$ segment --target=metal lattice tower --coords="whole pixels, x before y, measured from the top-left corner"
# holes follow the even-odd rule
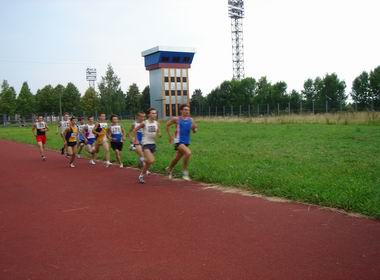
[[[228,0],[228,4],[229,16],[231,19],[232,50],[233,74],[233,78],[238,80],[243,79],[245,75],[244,68],[244,57],[243,34],[243,29],[244,7],[244,0]]]

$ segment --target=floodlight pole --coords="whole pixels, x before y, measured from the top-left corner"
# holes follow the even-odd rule
[[[232,48],[232,54],[233,74],[233,78],[239,80],[244,79],[245,74],[244,67],[244,55],[243,32],[243,28],[244,8],[244,0],[228,0],[228,4],[229,16],[231,19],[231,26]]]
[[[95,88],[96,74],[96,69],[94,68],[87,68],[86,71],[86,79],[89,83],[89,87]]]

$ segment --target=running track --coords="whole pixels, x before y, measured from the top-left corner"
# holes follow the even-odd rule
[[[315,207],[293,203],[278,203],[258,198],[225,193],[196,184],[179,181],[170,181],[160,176],[150,176],[144,186],[136,184],[138,171],[132,169],[106,168],[100,165],[90,167],[85,160],[79,160],[76,169],[67,168],[67,161],[56,152],[48,152],[48,162],[40,162],[36,147],[0,141],[0,279],[129,279],[193,279],[200,280],[279,279],[283,280],[308,279],[366,279],[380,280],[380,222],[353,217]]]

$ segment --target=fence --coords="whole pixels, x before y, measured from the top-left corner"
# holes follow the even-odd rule
[[[199,106],[195,105],[191,106],[191,112],[192,116],[199,117],[247,117],[276,116],[296,114],[318,114],[344,112],[380,112],[380,105],[373,104],[369,107],[363,107],[357,104],[344,105],[343,103],[339,104],[326,102],[324,105],[312,103],[308,104],[300,102],[297,105],[290,103],[262,104],[249,104],[237,106]],[[2,125],[5,126],[12,125],[21,127],[36,121],[36,115],[33,114],[27,117],[21,117],[17,115],[13,116],[8,116],[4,114],[0,114],[0,120]],[[54,114],[46,114],[44,116],[45,121],[49,123],[54,123],[59,121],[60,117]],[[120,119],[134,119],[134,115],[129,114],[125,115],[119,116]]]
[[[354,104],[348,106],[344,104],[338,104],[334,103],[335,107],[327,101],[323,106],[313,103],[309,104],[299,103],[297,106],[291,103],[263,104],[249,104],[237,106],[191,106],[191,113],[193,116],[208,117],[249,117],[270,116],[274,116],[296,114],[317,114],[328,113],[347,112],[380,111],[380,106],[375,106],[373,105],[368,108],[364,108]]]

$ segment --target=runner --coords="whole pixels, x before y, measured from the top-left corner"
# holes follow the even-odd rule
[[[77,148],[78,128],[75,117],[70,117],[69,127],[64,131],[65,143],[67,147],[68,153],[70,157],[69,165],[72,169],[73,168],[75,167],[74,163],[76,156]]]
[[[142,134],[142,129],[139,129],[136,133],[135,137],[133,137],[133,130],[142,123],[144,122],[145,118],[145,113],[143,112],[139,112],[136,116],[136,121],[133,123],[128,132],[128,136],[132,144],[131,149],[133,151],[135,151],[138,156],[139,163],[139,167],[142,168],[144,163],[144,156],[142,148],[142,143],[141,145],[142,138],[143,132]]]
[[[123,142],[125,141],[126,137],[126,133],[123,127],[119,124],[119,120],[117,116],[115,115],[111,115],[111,125],[107,132],[107,136],[111,143],[111,146],[115,153],[120,168],[123,168],[123,162],[122,164],[121,154],[123,147]]]
[[[96,157],[99,151],[99,148],[102,146],[104,150],[105,154],[106,162],[106,167],[108,167],[111,165],[110,158],[109,144],[108,144],[106,135],[107,135],[108,124],[106,121],[106,116],[104,113],[100,113],[99,116],[98,123],[97,123],[92,131],[96,136],[95,148],[94,155],[93,159],[96,159]]]
[[[33,124],[32,131],[33,134],[36,138],[37,143],[39,147],[41,159],[45,162],[46,158],[44,154],[44,150],[46,142],[46,133],[49,129],[47,125],[44,121],[44,120],[43,116],[38,116],[37,121]]]
[[[175,117],[168,121],[166,125],[166,130],[169,137],[169,143],[172,144],[174,139],[174,146],[176,151],[176,155],[169,165],[166,169],[171,180],[173,168],[183,156],[183,169],[182,167],[183,174],[182,178],[185,180],[190,180],[188,168],[191,155],[191,150],[189,149],[190,141],[190,137],[191,129],[195,134],[197,130],[197,126],[193,120],[190,116],[190,109],[188,105],[184,104],[180,106],[181,117]],[[170,126],[175,124],[176,126],[175,138],[170,132]]]
[[[94,165],[96,164],[94,160],[95,156],[95,149],[94,144],[95,146],[96,137],[93,132],[93,130],[95,126],[94,122],[94,118],[93,116],[89,116],[87,125],[84,128],[85,136],[87,139],[87,151],[91,154],[91,158],[89,162],[90,164]]]
[[[145,183],[144,177],[147,173],[147,171],[152,164],[154,163],[155,159],[154,154],[156,150],[155,137],[161,137],[161,134],[159,124],[156,120],[157,116],[157,111],[153,108],[149,108],[147,111],[148,120],[146,120],[138,126],[133,129],[135,134],[141,129],[143,129],[142,143],[142,147],[144,155],[144,160],[145,164],[143,166],[142,171],[138,179],[141,184]]]
[[[80,154],[82,150],[86,145],[87,140],[84,129],[85,129],[86,125],[84,122],[84,118],[83,117],[79,117],[79,124],[77,125],[78,127],[78,134],[79,132],[78,141],[79,139],[78,144],[77,150],[78,148],[77,157],[80,158],[81,158]]]
[[[58,124],[56,135],[57,134],[59,133],[63,141],[63,143],[65,143],[65,140],[64,136],[64,132],[69,126],[69,115],[66,111],[63,116],[63,120],[61,120]],[[62,155],[65,154],[67,155],[67,148],[66,144],[64,144],[63,148],[62,146],[61,153]]]

